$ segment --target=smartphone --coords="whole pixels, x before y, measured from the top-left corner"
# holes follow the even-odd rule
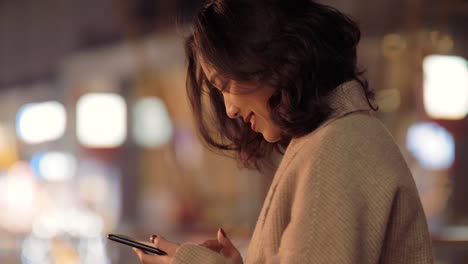
[[[143,241],[139,241],[131,238],[127,236],[119,234],[108,234],[107,238],[110,240],[123,244],[136,248],[143,250],[146,254],[148,254],[167,255],[167,253],[153,246],[149,243]]]

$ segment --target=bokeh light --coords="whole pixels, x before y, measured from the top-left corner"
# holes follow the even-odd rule
[[[134,122],[133,127],[133,134],[135,142],[139,145],[145,147],[157,147],[165,144],[171,140],[173,132],[173,127],[165,103],[160,99],[156,97],[148,97],[139,100],[135,105],[133,113]]]
[[[434,123],[417,123],[410,127],[408,131],[406,144],[408,149],[419,162],[423,168],[435,170],[446,169],[452,165],[455,157],[455,144],[453,136],[444,128]]]
[[[49,253],[51,249],[51,241],[43,239],[32,236],[28,236],[22,243],[22,249],[21,256],[23,264],[48,264],[52,263]]]
[[[76,170],[76,158],[71,153],[55,151],[57,152],[53,152],[39,153],[33,156],[30,163],[37,176],[45,180],[54,182],[68,180],[75,176]]]
[[[424,108],[430,117],[442,119],[462,119],[468,114],[468,71],[467,62],[464,58],[455,56],[432,55],[426,57],[423,62],[424,78]]]
[[[4,125],[0,124],[0,169],[6,170],[16,162],[18,161],[18,154],[14,129]]]
[[[94,93],[84,95],[77,101],[77,136],[80,143],[86,147],[101,148],[110,148],[119,146],[126,140],[126,124],[127,120],[126,105],[125,101],[120,95],[111,93]]]
[[[54,101],[48,102],[27,104],[21,107],[17,115],[17,132],[21,140],[27,143],[36,144],[57,139],[61,137],[64,134],[66,125],[66,114],[64,106],[61,103]]]
[[[37,193],[37,188],[35,179],[29,164],[23,161],[19,161],[13,165],[6,175],[0,178],[0,226],[12,232],[28,232],[31,228],[32,220],[37,208],[35,205]]]

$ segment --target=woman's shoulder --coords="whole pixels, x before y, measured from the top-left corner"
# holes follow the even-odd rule
[[[354,150],[358,146],[375,147],[374,151],[388,146],[397,147],[394,138],[382,122],[378,118],[367,112],[355,112],[342,117],[330,120],[326,122],[315,131],[307,135],[300,140],[305,147],[314,145],[314,143],[318,143],[318,147],[323,148],[337,146],[342,150],[349,149]]]
[[[353,113],[332,121],[320,127],[316,131],[294,141],[294,146],[297,152],[294,158],[296,164],[300,164],[304,166],[320,167],[322,170],[333,169],[338,166],[344,167],[348,174],[365,175],[369,174],[375,176],[388,178],[394,180],[406,175],[411,175],[397,144],[390,133],[378,118],[368,114]]]
[[[390,133],[382,123],[381,121],[372,115],[365,112],[357,112],[342,117],[327,121],[313,132],[292,141],[292,145],[298,146],[303,152],[307,150],[321,149],[333,147],[337,147],[342,150],[353,149],[358,146],[365,146],[370,147],[375,146],[378,150],[385,145],[396,146],[395,141]]]

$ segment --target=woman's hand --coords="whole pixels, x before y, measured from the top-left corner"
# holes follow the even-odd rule
[[[142,264],[169,264],[171,263],[176,251],[179,246],[178,244],[170,242],[160,236],[152,235],[150,238],[151,242],[153,243],[155,247],[164,251],[168,254],[163,256],[157,255],[153,255],[145,254],[141,249],[133,248],[134,252],[136,253]]]
[[[223,255],[227,259],[227,263],[232,264],[243,264],[242,258],[239,252],[229,239],[223,229],[220,228],[217,233],[217,239],[207,240],[200,245],[204,246],[214,251]]]
[[[166,252],[168,254],[163,256],[157,255],[151,255],[145,254],[142,250],[134,248],[133,249],[137,255],[140,260],[142,264],[170,264],[172,261],[176,251],[180,245],[178,244],[167,241],[164,237],[152,235],[150,239],[153,242],[154,246]],[[226,263],[233,264],[243,264],[242,258],[239,252],[232,243],[226,235],[223,229],[219,229],[217,233],[217,239],[207,240],[200,245],[204,246],[214,251],[223,255],[226,259]]]

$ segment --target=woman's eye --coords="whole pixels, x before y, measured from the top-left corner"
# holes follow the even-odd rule
[[[224,93],[222,94],[229,92],[229,88],[228,90],[227,87],[219,87],[215,88],[221,93]]]
[[[220,89],[214,86],[213,85],[213,90],[220,95],[223,95],[224,92]]]

